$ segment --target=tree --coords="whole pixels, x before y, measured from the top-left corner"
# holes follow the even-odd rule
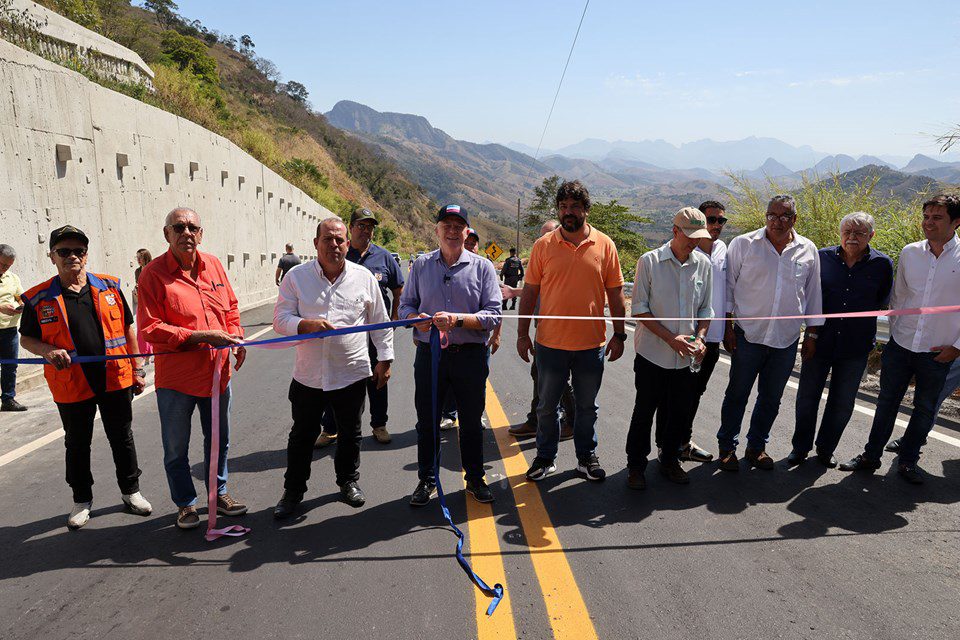
[[[155,13],[157,22],[163,29],[168,29],[175,25],[179,20],[177,13],[178,6],[174,0],[144,0],[144,8]]]
[[[103,22],[99,4],[96,0],[56,0],[55,5],[59,13],[76,23],[91,30],[99,30]]]
[[[277,66],[271,61],[265,58],[255,56],[253,59],[253,65],[255,69],[264,75],[267,79],[275,84],[280,82],[282,78],[281,74]]]
[[[255,48],[255,44],[249,35],[244,34],[240,38],[240,43],[243,48],[244,53],[250,53]]]
[[[588,223],[610,237],[617,249],[623,274],[628,281],[633,279],[637,262],[640,256],[648,250],[645,238],[636,228],[641,224],[653,222],[649,218],[630,212],[630,208],[619,204],[617,200],[612,200],[608,203],[598,202],[593,202],[589,212]]]
[[[524,222],[525,226],[530,227],[539,227],[549,219],[555,217],[552,212],[555,207],[555,200],[557,191],[563,179],[560,175],[555,175],[544,179],[542,184],[534,188],[534,199],[527,209],[528,213]]]
[[[219,77],[216,60],[207,51],[207,47],[201,40],[188,36],[184,36],[172,30],[164,31],[161,41],[161,50],[169,60],[175,63],[181,71],[188,71],[199,79],[212,84],[219,84]]]
[[[285,93],[298,103],[305,104],[309,95],[308,91],[304,85],[296,81],[288,81],[284,86]]]

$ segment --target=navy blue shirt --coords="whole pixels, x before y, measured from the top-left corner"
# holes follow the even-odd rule
[[[887,307],[893,282],[893,262],[888,256],[870,247],[865,255],[851,268],[847,266],[840,252],[840,246],[831,246],[819,250],[823,304],[823,313],[836,313],[879,310]],[[860,357],[870,352],[874,347],[877,328],[877,318],[828,319],[820,329],[817,342],[817,352],[835,358],[847,358]]]
[[[393,289],[404,287],[404,278],[400,266],[390,252],[379,246],[371,243],[368,248],[367,252],[363,255],[351,246],[346,255],[347,260],[363,266],[373,273],[380,288],[388,314],[392,309],[389,295]]]

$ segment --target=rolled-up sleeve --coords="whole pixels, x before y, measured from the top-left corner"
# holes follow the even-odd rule
[[[821,273],[820,257],[818,252],[815,248],[811,247],[814,259],[814,263],[813,267],[808,274],[804,289],[808,294],[805,303],[804,315],[817,315],[822,313],[822,296]],[[822,326],[825,322],[825,318],[821,317],[819,318],[808,318],[805,322],[807,326]]]
[[[400,304],[398,310],[398,315],[400,319],[405,319],[412,314],[420,314],[419,273],[421,265],[421,260],[417,259],[413,264],[407,281],[403,289],[400,299]]]
[[[702,275],[701,290],[705,293],[697,310],[697,318],[700,320],[712,319],[714,316],[712,305],[713,285],[712,281],[713,279],[712,266],[707,264]]]
[[[297,335],[299,324],[302,319],[298,314],[299,310],[299,295],[292,272],[288,272],[281,282],[277,300],[275,305],[273,327],[277,333],[287,336]]]
[[[367,311],[366,320],[368,324],[388,323],[390,319],[377,282],[373,275],[369,273],[368,284],[370,299],[367,305]],[[393,328],[388,328],[370,331],[370,338],[377,351],[377,360],[382,361],[394,359],[393,340]]]
[[[157,345],[163,345],[172,349],[177,349],[193,334],[192,330],[170,324],[164,320],[165,297],[163,283],[155,276],[151,270],[145,270],[141,275],[138,286],[139,292],[137,314],[137,324],[139,332],[147,342]]]
[[[636,316],[651,312],[649,304],[651,283],[648,270],[649,266],[643,256],[637,262],[633,292],[632,296],[631,315]]]
[[[496,272],[492,264],[484,260],[480,265],[480,280],[481,284],[480,309],[476,315],[484,330],[493,331],[501,322],[502,296]]]

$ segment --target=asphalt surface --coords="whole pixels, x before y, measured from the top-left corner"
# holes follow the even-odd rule
[[[338,501],[330,449],[316,451],[310,488],[299,517],[277,524],[271,514],[282,489],[286,440],[291,421],[287,393],[294,352],[251,349],[244,369],[235,377],[229,491],[251,507],[239,521],[253,529],[247,536],[205,543],[202,529],[179,532],[164,478],[155,395],[135,401],[135,433],[143,473],[141,489],[155,507],[152,517],[137,517],[122,511],[107,444],[101,429],[94,438],[95,514],[85,529],[71,533],[64,525],[72,501],[65,483],[59,421],[45,389],[25,394],[28,414],[0,416],[0,638],[183,638],[204,634],[212,638],[463,638],[480,637],[567,638],[960,638],[960,436],[948,422],[936,426],[947,441],[930,439],[921,463],[931,476],[923,487],[907,486],[891,468],[892,455],[876,475],[849,475],[811,462],[789,471],[782,460],[789,451],[795,389],[788,387],[768,449],[778,462],[775,471],[719,472],[714,464],[685,464],[693,479],[687,487],[668,484],[650,464],[644,493],[626,489],[624,442],[633,401],[632,350],[607,368],[600,396],[599,455],[610,476],[604,484],[577,477],[572,442],[562,443],[557,473],[534,486],[521,477],[534,452],[532,440],[517,443],[505,433],[506,424],[524,420],[532,389],[527,366],[515,354],[515,322],[506,322],[502,350],[492,357],[485,448],[489,481],[497,496],[492,508],[475,504],[462,491],[454,431],[445,433],[443,480],[453,518],[466,530],[468,555],[487,582],[504,582],[508,596],[490,619],[482,613],[488,601],[471,586],[452,555],[456,539],[445,527],[435,499],[427,508],[412,510],[406,502],[416,483],[411,341],[407,331],[397,332],[398,357],[391,382],[390,446],[376,444],[365,425],[361,472],[367,505],[356,510]],[[729,367],[722,360],[700,408],[694,440],[714,452],[720,405]],[[842,460],[859,452],[869,429],[869,415],[856,411],[836,455]],[[268,326],[272,309],[263,308],[244,314],[248,336]],[[195,478],[202,494],[200,437],[191,442]],[[50,434],[50,441],[24,454],[23,448]]]

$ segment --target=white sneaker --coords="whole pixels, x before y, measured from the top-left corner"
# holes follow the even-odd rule
[[[92,508],[92,500],[91,502],[75,503],[73,508],[68,518],[67,523],[68,528],[72,530],[76,530],[84,526],[89,521],[91,508]]]
[[[133,514],[145,516],[152,514],[152,506],[142,495],[139,491],[132,494],[122,494],[122,500]]]
[[[457,428],[457,421],[447,418],[446,418],[441,421],[439,426],[440,430],[449,430]]]

